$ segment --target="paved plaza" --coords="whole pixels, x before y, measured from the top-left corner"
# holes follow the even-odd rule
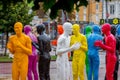
[[[13,63],[0,63],[0,80],[12,80],[11,77],[11,64]],[[101,52],[99,53],[100,55],[100,63],[99,76],[99,80],[104,80],[104,76],[106,71],[105,70],[105,52]],[[57,73],[56,70],[56,66],[55,61],[51,61],[50,70],[50,74],[51,80],[57,80],[56,73]],[[73,80],[72,77],[72,71],[71,73],[71,79],[69,80]],[[119,68],[119,72],[118,75],[120,75],[120,70]],[[120,76],[119,77],[118,80],[120,80]],[[70,62],[71,64],[71,61]],[[86,80],[87,80],[87,79],[86,78]]]

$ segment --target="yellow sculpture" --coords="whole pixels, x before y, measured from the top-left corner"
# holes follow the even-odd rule
[[[28,55],[31,55],[32,53],[32,48],[31,41],[29,37],[23,33],[22,32],[23,26],[21,22],[16,22],[14,25],[14,30],[16,34],[11,36],[10,36],[9,40],[7,44],[7,47],[12,54],[14,54],[14,57],[12,65],[12,80],[26,80],[28,69]]]
[[[81,45],[79,49],[78,50],[74,50],[73,53],[72,69],[73,73],[73,80],[79,80],[78,78],[79,76],[80,80],[86,80],[85,79],[84,72],[85,64],[86,54],[84,53],[88,50],[87,46],[87,42],[86,37],[82,34],[80,32],[80,26],[78,24],[74,24],[72,28],[73,28],[73,35],[71,37],[70,45],[72,45],[77,42],[81,43]]]

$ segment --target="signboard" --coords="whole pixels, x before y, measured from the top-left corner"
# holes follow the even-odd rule
[[[100,19],[100,25],[104,24],[105,22],[105,20],[104,19]]]
[[[120,24],[120,19],[118,18],[114,18],[112,19],[108,19],[108,21],[105,19],[100,19],[100,25],[105,24],[103,23],[107,23],[115,25]]]
[[[112,23],[116,25],[119,24],[119,19],[118,18],[114,18],[112,22]]]

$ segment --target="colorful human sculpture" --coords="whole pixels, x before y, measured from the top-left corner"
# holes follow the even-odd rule
[[[38,80],[37,66],[36,68],[37,64],[37,51],[35,47],[33,45],[32,48],[32,55],[29,56],[29,60],[28,71],[28,80],[33,80],[32,75],[33,72],[34,80]],[[25,25],[24,28],[24,33],[30,37],[32,41],[33,42],[37,43],[37,39],[35,35],[31,32],[32,30],[31,26],[29,25]]]
[[[102,25],[102,31],[104,35],[105,33],[105,44],[104,44],[100,41],[96,41],[95,44],[95,46],[101,47],[102,49],[106,50],[106,80],[114,80],[113,76],[116,62],[116,54],[115,56],[116,50],[116,41],[115,37],[111,34],[110,29],[111,31],[111,27],[110,24],[106,23]]]
[[[60,35],[58,39],[56,52],[57,56],[56,62],[57,68],[57,79],[55,80],[70,80],[70,64],[68,58],[68,52],[72,51],[73,50],[78,49],[80,47],[80,43],[77,43],[73,44],[70,48],[70,36],[69,36],[72,32],[72,24],[68,22],[65,22],[63,25],[63,29],[64,31],[62,35]]]
[[[14,54],[14,56],[12,66],[12,80],[21,80],[19,79],[23,80],[26,80],[28,69],[28,56],[32,54],[32,50],[31,39],[23,33],[22,32],[23,26],[21,22],[16,22],[14,25],[14,30],[16,34],[11,36],[10,36],[9,40],[7,44],[7,47],[12,54]]]
[[[114,74],[114,80],[118,80],[118,76],[119,64],[119,58],[120,50],[119,52],[120,48],[120,26],[119,24],[116,30],[116,26],[112,26],[111,29],[111,33],[115,36],[116,40],[116,59],[117,57],[116,61],[117,60],[115,65]]]
[[[63,34],[64,30],[63,31],[63,26],[62,25],[58,25],[57,27],[57,31],[59,35]]]
[[[88,49],[87,45],[87,41],[86,37],[82,34],[80,32],[80,26],[78,24],[74,24],[72,28],[73,30],[73,35],[71,37],[70,43],[71,45],[77,42],[81,43],[81,45],[79,49],[78,50],[74,50],[73,53],[72,68],[73,76],[73,80],[78,80],[78,76],[80,79],[81,80],[85,80],[84,71],[85,66],[86,52]]]
[[[58,34],[57,39],[51,41],[51,43],[53,46],[57,46],[57,40],[59,36],[63,33],[63,26],[62,25],[58,25],[57,28],[57,32]]]
[[[86,63],[86,68],[87,80],[88,78],[89,65],[88,54],[88,50],[86,53],[85,65]],[[92,27],[90,26],[86,26],[85,31],[86,32],[85,35],[87,39],[88,37],[92,32]]]
[[[37,31],[39,35],[37,39],[38,39],[38,44],[39,48],[37,48],[39,51],[39,55],[40,57],[39,56],[38,66],[39,76],[40,80],[50,80],[50,73],[49,75],[50,71],[50,63],[51,57],[49,52],[51,51],[50,39],[45,33],[45,25],[44,24],[41,24],[36,26],[37,27]]]
[[[92,28],[93,31],[92,34],[88,35],[87,39],[88,47],[88,52],[89,66],[88,76],[88,80],[98,80],[99,72],[99,66],[100,62],[99,55],[99,49],[101,48],[94,46],[95,41],[102,41],[102,36],[98,33],[100,33],[100,27],[97,25],[93,25]]]

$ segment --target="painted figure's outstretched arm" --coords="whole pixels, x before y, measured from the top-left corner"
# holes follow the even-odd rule
[[[95,42],[95,46],[97,46],[101,47],[101,48],[111,52],[113,53],[115,50],[113,47],[116,47],[112,45],[116,44],[112,41],[111,40],[110,38],[109,41],[110,39],[110,44],[108,45],[103,44],[102,41],[97,41]]]
[[[59,39],[58,40],[58,41],[57,45],[58,43],[56,53],[58,55],[60,55],[64,53],[72,51],[76,49],[80,49],[79,48],[81,44],[80,43],[76,43],[71,46],[72,47],[65,48],[64,45],[66,44],[62,45],[65,41],[65,39],[63,38]]]

